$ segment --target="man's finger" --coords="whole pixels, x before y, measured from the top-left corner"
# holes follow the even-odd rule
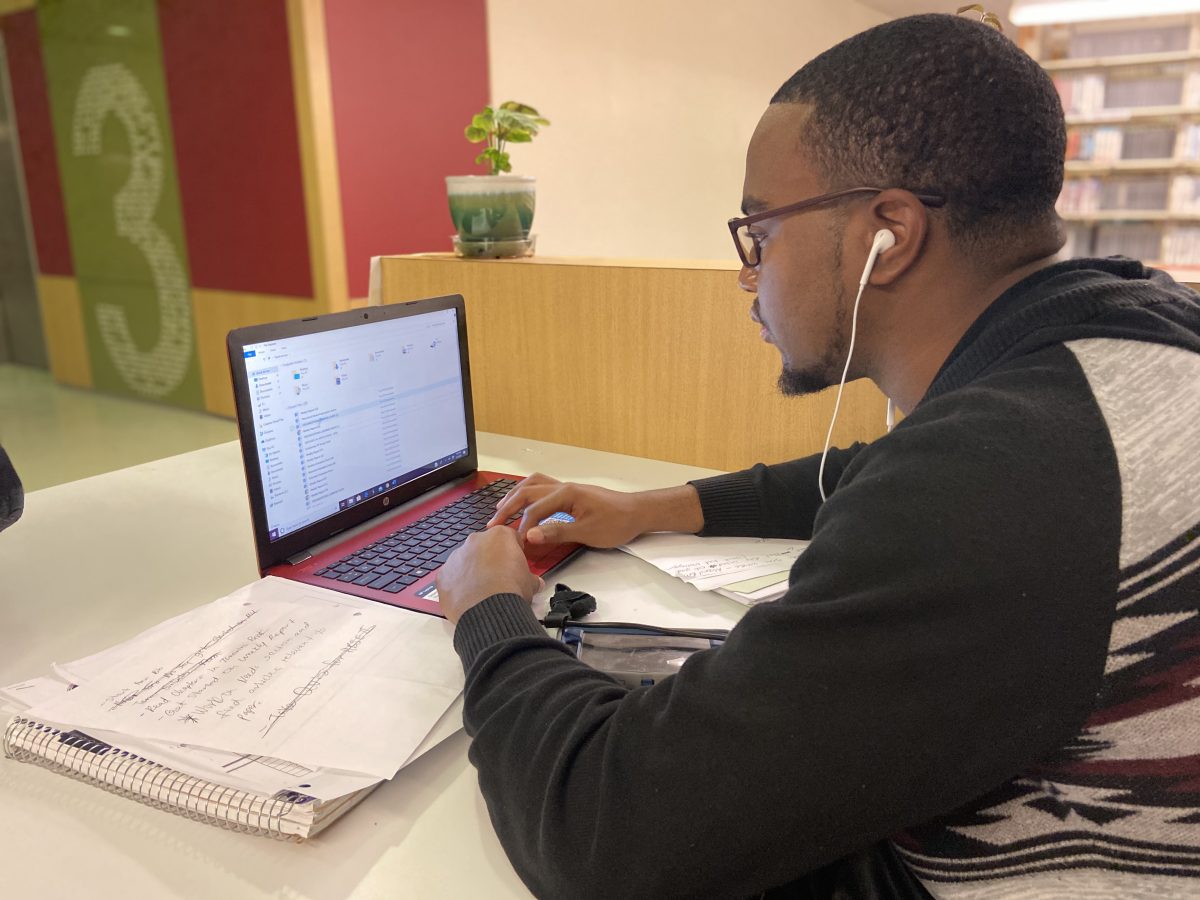
[[[534,473],[520,481],[505,494],[497,504],[497,509],[509,507],[520,499],[528,495],[529,489],[550,486],[560,483],[539,473]]]
[[[540,525],[548,516],[554,515],[565,508],[570,508],[570,500],[563,496],[563,488],[558,487],[548,491],[535,499],[528,497],[521,513],[521,519],[516,524],[518,532],[523,538],[530,528]]]
[[[531,544],[551,544],[565,542],[570,540],[570,533],[574,524],[574,519],[568,516],[560,518],[566,514],[555,513],[555,516],[543,520],[538,524],[530,528],[525,535],[525,539]]]
[[[558,486],[558,482],[549,481],[543,484],[523,482],[512,489],[497,504],[495,513],[485,526],[489,527],[502,523],[514,515],[521,513],[537,503]]]
[[[525,539],[529,544],[539,545],[551,543],[556,543],[552,535],[547,533],[547,528],[543,526],[535,526],[525,533]],[[550,529],[551,533],[554,530]]]
[[[519,486],[508,493],[497,503],[496,510],[492,518],[486,524],[486,528],[502,523],[512,516],[522,511],[529,501],[527,492]]]

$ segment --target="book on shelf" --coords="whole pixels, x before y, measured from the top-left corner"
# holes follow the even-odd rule
[[[1170,209],[1174,212],[1190,214],[1200,213],[1200,177],[1188,175],[1177,175],[1172,181],[1170,197]]]
[[[1166,230],[1163,239],[1163,247],[1162,256],[1164,264],[1174,266],[1186,266],[1191,267],[1200,266],[1200,226],[1180,226]]]
[[[89,657],[53,667],[53,673],[0,689],[0,707],[11,715],[3,731],[3,753],[13,760],[33,764],[161,810],[230,829],[291,840],[311,838],[345,814],[386,779],[461,728],[461,669],[451,648],[449,626],[444,620],[270,577],[154,627],[132,639]]]
[[[1162,239],[1158,225],[1143,223],[1103,223],[1095,229],[1095,239],[1094,255],[1098,257],[1121,255],[1144,260],[1159,259]]]
[[[1085,21],[1039,25],[1022,34],[1022,45],[1050,71],[1067,117],[1066,176],[1056,208],[1067,221],[1065,255],[1070,257],[1120,254],[1167,267],[1194,266],[1200,263],[1200,227],[1190,221],[1200,216],[1200,179],[1196,172],[1200,154],[1200,17],[1192,15],[1152,15],[1120,22]]]
[[[1060,43],[1065,43],[1065,55],[1069,58],[1083,58],[1114,57],[1185,51],[1189,46],[1190,29],[1187,23],[1169,22],[1156,22],[1138,26],[1133,25],[1119,29],[1102,28],[1097,30],[1089,24],[1079,25],[1058,30],[1054,35]]]
[[[1190,123],[1179,129],[1175,157],[1182,160],[1200,160],[1200,123]]]

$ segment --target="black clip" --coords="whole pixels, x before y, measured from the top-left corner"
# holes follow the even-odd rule
[[[547,628],[562,629],[568,620],[577,620],[595,611],[597,607],[596,599],[591,595],[581,591],[572,590],[566,584],[558,583],[555,587],[555,592],[550,599],[550,610],[542,622]]]

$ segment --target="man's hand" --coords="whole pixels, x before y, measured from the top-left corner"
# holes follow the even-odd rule
[[[445,616],[455,625],[467,610],[493,594],[514,592],[530,602],[543,581],[531,573],[514,529],[502,527],[490,529],[470,535],[463,544],[453,552],[439,571],[436,580],[439,603]]]
[[[694,533],[703,528],[703,516],[696,490],[689,485],[661,490],[627,493],[594,486],[561,482],[540,474],[533,474],[521,482],[502,499],[488,527],[497,525],[518,514],[523,514],[517,532],[532,545],[575,542],[598,548],[618,547],[649,531],[674,531]],[[573,516],[575,522],[549,521],[543,525],[539,523],[557,511]]]

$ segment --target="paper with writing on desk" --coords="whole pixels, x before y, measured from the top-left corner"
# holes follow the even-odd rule
[[[109,652],[66,666],[67,671],[86,671],[91,677],[73,691],[30,709],[35,718],[138,737],[291,760],[310,768],[324,767],[390,778],[403,764],[462,690],[462,668],[451,646],[451,626],[443,620],[280,579],[267,578],[155,628]],[[112,663],[99,672],[98,662]]]
[[[270,796],[282,792],[301,794],[323,800],[332,800],[377,784],[381,780],[378,776],[325,768],[312,768],[273,757],[231,752],[144,738],[132,738],[127,735],[91,728],[87,736],[122,749],[128,753],[225,787],[250,791]],[[27,714],[32,706],[63,695],[74,685],[54,677],[41,677],[0,688],[0,710],[10,714]],[[406,765],[462,729],[461,695],[446,711],[407,760]],[[64,723],[49,723],[65,731],[73,729]]]
[[[758,603],[779,598],[787,591],[789,571],[781,571],[715,588],[715,592],[747,605],[754,605]]]
[[[648,562],[658,568],[693,585],[701,590],[711,590],[750,579],[787,571],[809,542],[801,540],[699,537],[692,535],[672,533],[652,533],[638,538],[621,549]]]
[[[782,585],[786,586],[789,570],[783,570],[777,572],[726,584],[722,587],[726,589],[748,595],[752,595],[767,588],[776,588]]]

